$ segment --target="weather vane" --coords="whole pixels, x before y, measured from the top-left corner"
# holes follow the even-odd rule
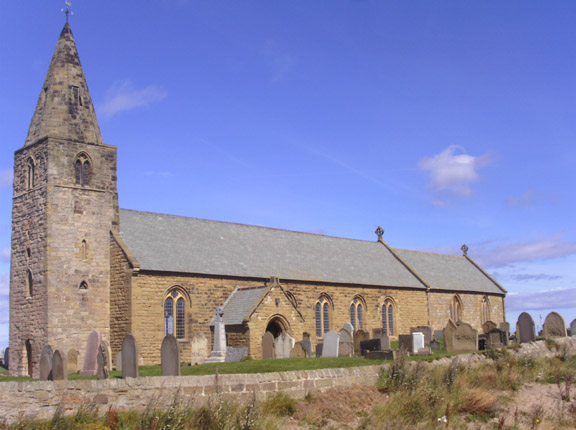
[[[66,21],[68,24],[69,16],[69,15],[73,15],[73,13],[74,12],[70,11],[71,2],[69,1],[65,1],[65,5],[66,7],[65,9],[61,9],[61,11],[65,13],[66,17]]]

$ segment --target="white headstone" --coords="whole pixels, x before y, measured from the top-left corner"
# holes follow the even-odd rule
[[[281,333],[278,337],[273,340],[275,345],[274,349],[275,353],[275,358],[290,358],[290,354],[295,343],[295,339],[287,333]]]
[[[192,333],[190,342],[191,350],[191,365],[202,364],[206,359],[207,353],[208,341],[204,333]]]
[[[214,342],[213,349],[210,355],[203,363],[209,363],[224,362],[226,355],[226,348],[225,325],[223,318],[224,313],[223,308],[219,306],[216,310],[214,320]]]
[[[325,333],[324,339],[324,343],[322,353],[322,357],[338,357],[339,347],[340,333],[333,330],[331,330]]]
[[[420,348],[424,348],[425,344],[425,337],[423,333],[419,332],[415,332],[412,334],[413,338],[413,353],[416,354]]]

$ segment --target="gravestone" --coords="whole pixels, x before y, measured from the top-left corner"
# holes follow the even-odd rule
[[[220,305],[215,311],[214,324],[214,345],[209,357],[203,363],[211,363],[224,362],[225,360],[226,350],[227,344],[226,346],[225,324],[223,318],[224,313],[223,309]]]
[[[411,330],[411,334],[417,332],[421,332],[424,336],[424,344],[425,346],[429,346],[431,341],[433,337],[433,332],[432,327],[428,326],[419,326],[409,329]]]
[[[274,339],[274,358],[290,358],[290,353],[296,340],[289,334],[284,332]]]
[[[355,330],[353,325],[349,322],[348,322],[343,326],[343,330],[347,330],[350,335],[353,336]]]
[[[367,351],[366,355],[366,359],[375,360],[394,360],[395,358],[395,351],[390,350],[386,350],[384,351]]]
[[[334,358],[338,357],[339,351],[339,345],[340,333],[333,330],[331,330],[324,334],[324,344],[322,353],[322,357],[330,357]]]
[[[100,347],[102,348],[105,360],[105,364],[107,367],[108,371],[110,371],[112,367],[112,354],[110,346],[108,342],[104,340],[101,340]]]
[[[306,351],[307,357],[312,357],[312,344],[310,340],[311,339],[303,339],[301,342],[301,344],[305,351]]]
[[[180,353],[177,340],[171,333],[165,336],[161,345],[161,376],[180,376],[181,373],[180,368]]]
[[[56,381],[57,380],[64,380],[68,379],[67,364],[66,355],[59,350],[55,350],[52,360],[52,379]]]
[[[122,345],[122,378],[125,379],[129,377],[135,378],[139,377],[138,358],[138,352],[137,345],[135,339],[131,334],[127,334],[124,338]]]
[[[382,336],[377,337],[380,341],[380,350],[384,350],[383,351],[391,349],[389,336],[385,335],[380,335]]]
[[[399,349],[405,349],[407,353],[412,353],[414,349],[413,348],[413,339],[412,335],[400,335],[398,336],[399,344]]]
[[[354,354],[354,347],[353,338],[350,332],[345,328],[340,331],[339,348],[338,357],[352,357]]]
[[[453,343],[454,338],[454,334],[457,328],[457,325],[450,319],[449,319],[444,329],[444,335],[443,333],[444,343],[445,349],[448,351],[452,351],[454,350]]]
[[[441,342],[437,339],[432,339],[432,341],[430,343],[430,347],[433,351],[442,349],[441,348]]]
[[[362,356],[366,356],[368,352],[375,351],[379,351],[384,350],[381,348],[381,344],[380,339],[369,339],[360,342],[360,352]]]
[[[120,350],[116,355],[116,371],[122,371],[122,353]]]
[[[543,329],[543,333],[546,338],[557,337],[566,337],[566,325],[562,316],[555,312],[550,312],[547,316],[544,323]]]
[[[573,319],[570,325],[571,336],[576,336],[576,319]]]
[[[495,328],[498,328],[497,324],[491,321],[486,321],[486,322],[482,324],[482,330],[483,334],[487,334],[492,330]]]
[[[53,380],[52,370],[53,364],[53,351],[51,345],[45,345],[42,351],[40,359],[39,368],[39,376],[40,380],[44,381]]]
[[[107,364],[107,360],[106,355],[107,357],[106,347],[101,344],[98,351],[97,358],[97,373],[96,375],[98,380],[107,379],[109,378],[109,368]]]
[[[441,340],[442,339],[444,339],[444,331],[443,329],[441,330],[434,330],[433,337],[433,338]]]
[[[501,322],[499,325],[499,329],[503,331],[505,333],[506,345],[508,345],[510,336],[510,324],[507,322]]]
[[[323,348],[324,344],[322,343],[320,343],[316,345],[315,352],[315,356],[318,357],[322,357]]]
[[[357,356],[361,355],[360,343],[365,340],[369,340],[369,335],[366,331],[362,330],[357,330],[354,334],[353,340],[354,344],[354,354]]]
[[[4,352],[4,365],[6,369],[9,369],[9,347],[7,347]]]
[[[374,328],[376,329],[372,329],[372,338],[378,338],[382,336],[383,336],[383,332],[384,332],[382,328]]]
[[[88,337],[83,367],[80,373],[81,376],[92,376],[96,375],[97,371],[97,356],[101,340],[101,333],[92,330]]]
[[[490,349],[501,348],[507,345],[507,341],[505,332],[496,327],[486,334],[486,343],[485,345],[486,349]]]
[[[275,345],[274,340],[274,335],[270,332],[266,332],[264,336],[262,338],[262,358],[265,359],[273,359],[275,356],[274,349]]]
[[[78,372],[78,363],[79,353],[78,351],[74,349],[70,349],[67,354],[66,358],[67,366],[67,374],[69,375],[74,374]]]
[[[478,348],[478,336],[477,331],[473,329],[471,325],[462,321],[459,321],[456,328],[453,333],[451,343],[453,348],[449,351],[459,352],[470,351],[476,351]],[[446,337],[445,341],[449,341]]]
[[[301,341],[297,342],[296,342],[290,354],[291,359],[292,358],[308,358],[309,356]]]
[[[524,312],[519,315],[516,326],[516,335],[517,339],[520,343],[524,343],[531,342],[535,340],[535,327],[534,322],[531,316],[528,313]]]
[[[191,365],[202,364],[206,360],[207,354],[208,345],[208,341],[204,333],[192,333],[190,342],[191,352]]]
[[[234,347],[228,346],[226,351],[226,355],[225,362],[238,362],[240,361],[248,355],[248,348],[246,347]]]
[[[432,354],[432,351],[430,347],[422,347],[417,350],[416,353],[419,356],[428,356]]]
[[[425,338],[423,333],[419,332],[415,332],[413,333],[412,334],[412,344],[413,348],[411,352],[415,354],[417,354],[419,349],[424,348],[425,344]]]

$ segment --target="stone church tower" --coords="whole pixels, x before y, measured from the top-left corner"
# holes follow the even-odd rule
[[[88,335],[94,329],[109,339],[110,313],[110,232],[119,229],[116,166],[116,148],[103,144],[96,116],[79,58],[70,26],[66,23],[59,38],[30,126],[24,146],[15,152],[10,285],[10,374],[38,376],[38,367],[42,349],[47,344],[66,353],[72,349],[80,351],[82,361]]]

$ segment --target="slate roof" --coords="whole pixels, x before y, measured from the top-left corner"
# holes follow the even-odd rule
[[[261,298],[267,289],[264,285],[263,287],[240,289],[235,289],[224,304],[223,309],[224,313],[223,320],[226,325],[242,324],[247,315]],[[213,319],[210,324],[213,325]]]
[[[463,256],[458,256],[438,254],[434,253],[399,249],[394,249],[395,253],[427,282],[432,290],[450,290],[468,292],[479,292],[500,294],[507,293],[503,288],[484,273],[469,260]]]
[[[403,266],[382,243],[340,238],[261,227],[129,210],[120,210],[120,235],[140,264],[140,269],[145,270],[260,278],[275,276],[285,280],[317,281],[339,283],[417,288],[424,289],[424,285]]]

